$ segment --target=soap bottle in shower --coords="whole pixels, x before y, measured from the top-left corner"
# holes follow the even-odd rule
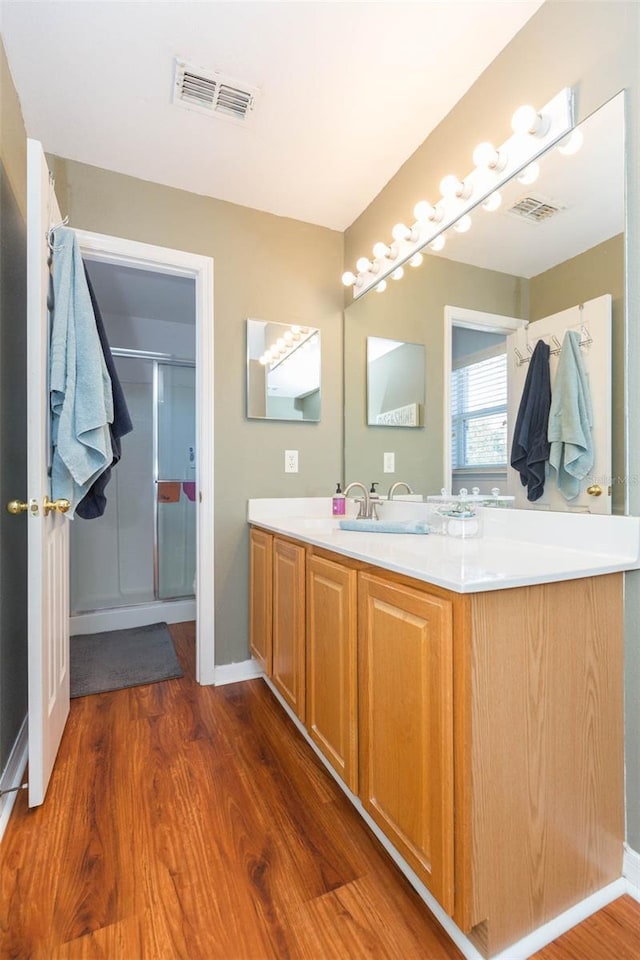
[[[332,500],[332,514],[335,516],[341,516],[345,515],[345,497],[341,490],[340,482],[338,482],[335,493]]]

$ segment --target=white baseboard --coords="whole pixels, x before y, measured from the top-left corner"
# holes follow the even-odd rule
[[[216,666],[214,673],[214,683],[216,686],[248,680],[263,676],[263,671],[259,664],[252,658],[245,661],[234,663]]]
[[[623,864],[623,872],[627,885],[627,893],[640,903],[640,854],[625,844]]]
[[[0,790],[5,790],[20,784],[26,768],[28,756],[28,717],[25,717],[5,767],[0,777]],[[15,791],[0,797],[0,841],[1,841],[19,792]]]
[[[593,894],[511,946],[493,957],[492,960],[526,960],[562,935],[567,932],[592,915],[627,892],[627,884],[623,877],[615,881]]]
[[[133,628],[159,622],[178,623],[196,620],[196,599],[185,599],[187,600],[161,601],[100,610],[71,616],[69,620],[71,636],[88,633],[98,633],[112,630]]]

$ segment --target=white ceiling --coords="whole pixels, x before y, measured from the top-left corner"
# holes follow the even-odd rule
[[[0,25],[10,67],[19,94],[28,135],[42,141],[47,152],[145,179],[339,230],[348,227],[541,4],[542,0],[419,0],[415,2],[344,2],[182,0],[178,2],[2,0]],[[176,56],[261,88],[256,110],[247,125],[207,116],[172,105],[173,62]]]

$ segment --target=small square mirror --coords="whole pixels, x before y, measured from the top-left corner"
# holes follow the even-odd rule
[[[296,420],[315,422],[320,421],[320,382],[321,360],[320,331],[316,328],[298,324],[283,324],[254,319],[247,319],[247,417],[259,419]]]
[[[425,389],[425,345],[368,336],[367,344],[367,425],[405,427],[423,427]]]

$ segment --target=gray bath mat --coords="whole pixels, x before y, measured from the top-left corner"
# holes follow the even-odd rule
[[[72,698],[150,683],[183,676],[166,622],[133,628],[74,636],[70,638],[70,694]]]

